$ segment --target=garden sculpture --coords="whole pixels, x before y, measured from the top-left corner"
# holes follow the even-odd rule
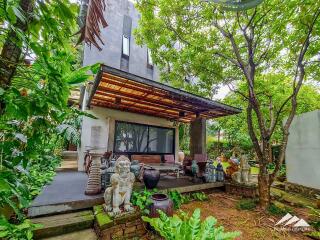
[[[106,189],[104,195],[105,205],[105,209],[111,216],[115,216],[121,214],[120,206],[123,205],[124,211],[129,212],[134,210],[131,205],[130,201],[132,190],[133,184],[135,180],[135,176],[130,170],[130,166],[131,164],[128,158],[124,156],[120,156],[116,161],[115,166],[115,173],[111,177],[111,186]]]
[[[216,180],[220,182],[223,182],[224,180],[224,172],[223,167],[220,161],[219,161],[216,168],[216,176],[217,174]]]
[[[251,171],[250,165],[249,165],[246,157],[244,156],[241,158],[240,167],[239,171],[236,172],[232,174],[232,180],[238,183],[248,184],[250,182],[251,178],[251,174],[250,169]]]
[[[213,162],[208,162],[206,166],[204,177],[205,177],[206,182],[216,182],[216,168],[213,164]]]
[[[89,176],[88,177],[87,186],[85,192],[86,195],[95,195],[100,193],[101,191],[101,183],[100,164],[101,162],[99,156],[92,156],[91,160],[92,159],[90,167],[88,172]]]
[[[199,182],[199,177],[198,179],[199,173],[199,167],[196,160],[192,160],[191,171],[193,176],[192,181],[193,182]]]
[[[226,177],[229,179],[231,179],[233,174],[238,171],[239,171],[239,161],[236,159],[231,159],[228,161],[230,165],[226,168]]]

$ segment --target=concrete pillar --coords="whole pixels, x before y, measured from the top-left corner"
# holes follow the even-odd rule
[[[199,117],[198,116],[195,120],[190,123],[190,147],[189,145],[190,151],[190,155],[193,156],[195,155],[193,154],[206,154],[206,119]]]

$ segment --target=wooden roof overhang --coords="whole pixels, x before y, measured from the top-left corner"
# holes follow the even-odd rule
[[[163,118],[174,121],[189,122],[200,116],[208,119],[240,113],[241,109],[229,106],[206,98],[200,97],[182,90],[165,85],[161,83],[137,76],[108,66],[102,65],[100,70],[96,77],[89,97],[88,106],[96,106],[114,109],[124,111],[142,114]]]

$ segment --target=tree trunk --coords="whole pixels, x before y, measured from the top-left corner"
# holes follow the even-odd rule
[[[217,150],[219,157],[220,155],[220,148],[221,150],[220,145],[220,140],[221,134],[221,130],[219,127],[218,131],[217,144]]]
[[[18,64],[20,63],[22,50],[23,40],[17,35],[16,30],[10,29],[7,36],[2,49],[0,57],[0,87],[4,89],[8,89],[10,87],[12,79],[16,71]],[[27,32],[29,18],[32,12],[33,6],[33,0],[21,0],[19,5],[26,20],[22,22],[19,17],[13,27],[18,30],[19,30],[23,33]],[[0,113],[2,114],[4,111],[4,103],[2,100],[0,103]]]
[[[269,164],[272,157],[270,140],[264,139],[261,144],[263,155],[262,159],[259,159],[260,166],[258,179],[259,187],[259,200],[260,206],[264,209],[265,209],[269,206],[270,202],[270,187],[272,183],[270,175],[267,168],[268,164]]]
[[[270,186],[270,180],[268,172],[266,166],[260,166],[260,169],[258,179],[258,183],[259,199],[259,203],[261,207],[262,208],[266,210],[270,203],[270,189],[269,184]]]

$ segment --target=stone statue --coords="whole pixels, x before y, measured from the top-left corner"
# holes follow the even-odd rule
[[[251,170],[250,165],[249,165],[246,157],[244,155],[241,159],[240,164],[240,169],[232,174],[232,180],[238,183],[242,183],[247,184],[250,182],[251,178]]]
[[[133,184],[135,180],[135,176],[130,170],[130,160],[124,156],[120,156],[117,160],[115,164],[115,173],[111,177],[111,186],[106,189],[104,195],[105,205],[106,203],[105,209],[112,217],[121,213],[120,206],[123,205],[126,212],[133,211],[130,201],[132,190]]]

